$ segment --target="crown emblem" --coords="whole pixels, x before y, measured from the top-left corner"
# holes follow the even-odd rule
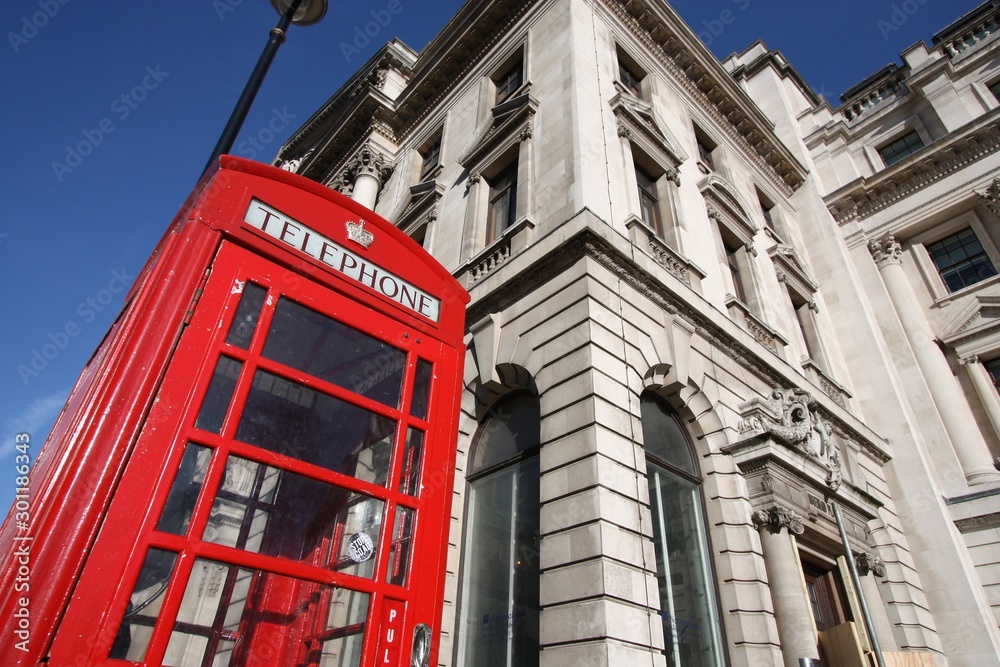
[[[365,223],[363,219],[359,222],[349,221],[346,224],[347,233],[349,239],[361,245],[366,249],[374,242],[374,235],[364,227]]]

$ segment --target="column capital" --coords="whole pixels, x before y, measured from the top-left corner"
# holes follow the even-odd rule
[[[959,365],[971,365],[981,363],[977,354],[971,354],[965,356],[959,357]]]
[[[782,528],[787,528],[790,533],[800,535],[804,532],[803,517],[789,509],[779,506],[775,506],[768,509],[755,511],[751,517],[752,523],[757,530],[766,529],[773,534],[779,533]]]
[[[901,246],[895,239],[893,234],[889,233],[883,239],[879,240],[871,239],[868,244],[868,248],[878,268],[881,269],[890,264],[902,264],[899,258],[902,250]]]
[[[989,187],[983,192],[976,192],[985,206],[995,215],[1000,215],[1000,178],[994,178]]]
[[[872,573],[877,577],[884,577],[886,574],[886,569],[884,561],[877,555],[872,552],[856,552],[854,555],[855,563],[859,575],[862,576]]]
[[[350,160],[345,165],[343,179],[345,183],[353,184],[359,175],[369,175],[378,180],[380,186],[386,181],[391,174],[394,166],[391,161],[387,158],[369,142],[366,142]]]

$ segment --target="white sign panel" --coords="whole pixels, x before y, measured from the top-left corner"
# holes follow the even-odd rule
[[[312,229],[254,198],[245,214],[244,222],[277,240],[328,266],[351,279],[372,289],[407,308],[437,323],[440,315],[440,300],[427,293],[382,267],[371,262]]]

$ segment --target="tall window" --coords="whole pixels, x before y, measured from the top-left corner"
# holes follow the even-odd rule
[[[710,139],[701,129],[695,126],[695,135],[699,159],[702,164],[710,170],[715,171],[716,167],[713,152],[717,147],[717,144]]]
[[[523,60],[518,60],[515,64],[503,73],[499,78],[495,80],[496,90],[496,104],[500,104],[512,96],[521,86],[523,82]]]
[[[723,238],[723,244],[728,271],[734,295],[743,303],[747,304],[747,295],[739,262],[739,256],[740,246],[729,241]]]
[[[420,153],[422,160],[420,180],[422,182],[428,179],[440,164],[440,156],[441,146],[440,139],[437,139],[424,149]]]
[[[909,133],[879,148],[878,152],[882,159],[887,168],[923,147],[923,143],[915,131],[910,131]]]
[[[997,271],[971,227],[967,228],[933,243],[927,244],[926,249],[950,293],[956,291],[996,275]]]
[[[662,238],[664,232],[657,189],[656,180],[646,171],[636,164],[635,171],[638,188],[642,220]]]
[[[621,53],[619,52],[618,61],[619,59],[619,70],[618,74],[620,83],[635,96],[641,99],[643,97],[642,90],[642,81],[645,74],[640,74],[638,69],[623,61]]]
[[[506,229],[513,225],[516,214],[517,176],[517,163],[515,162],[489,181],[490,188],[486,243],[490,243],[499,238]]]
[[[648,394],[641,396],[641,417],[646,458],[658,583],[667,665],[671,667],[720,667],[724,664],[718,613],[702,504],[699,475],[692,450],[672,411],[656,398]]]
[[[498,403],[480,426],[470,452],[467,521],[465,532],[461,618],[459,633],[459,664],[469,667],[531,667],[539,664],[539,466],[540,410],[537,398],[527,393],[519,393]]]

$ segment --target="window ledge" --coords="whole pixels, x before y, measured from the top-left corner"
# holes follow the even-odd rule
[[[853,395],[844,387],[831,378],[813,359],[807,357],[802,360],[801,364],[807,376],[814,384],[818,386],[841,407],[847,408],[847,402]]]
[[[645,252],[670,273],[696,291],[701,295],[701,280],[707,275],[699,267],[671,247],[657,235],[655,231],[636,215],[630,215],[626,220],[630,239],[634,245]]]
[[[767,325],[750,311],[749,307],[732,294],[727,294],[725,298],[725,306],[731,318],[738,324],[752,335],[755,339],[780,358],[784,358],[784,351],[789,341]]]
[[[503,232],[499,238],[487,246],[480,252],[463,265],[455,274],[460,283],[467,289],[481,281],[525,249],[531,244],[535,222],[527,217],[520,219]]]
[[[954,292],[945,294],[944,296],[937,298],[932,302],[935,307],[943,307],[949,305],[951,302],[974,293],[979,290],[1000,283],[1000,273],[989,278],[983,280]]]

